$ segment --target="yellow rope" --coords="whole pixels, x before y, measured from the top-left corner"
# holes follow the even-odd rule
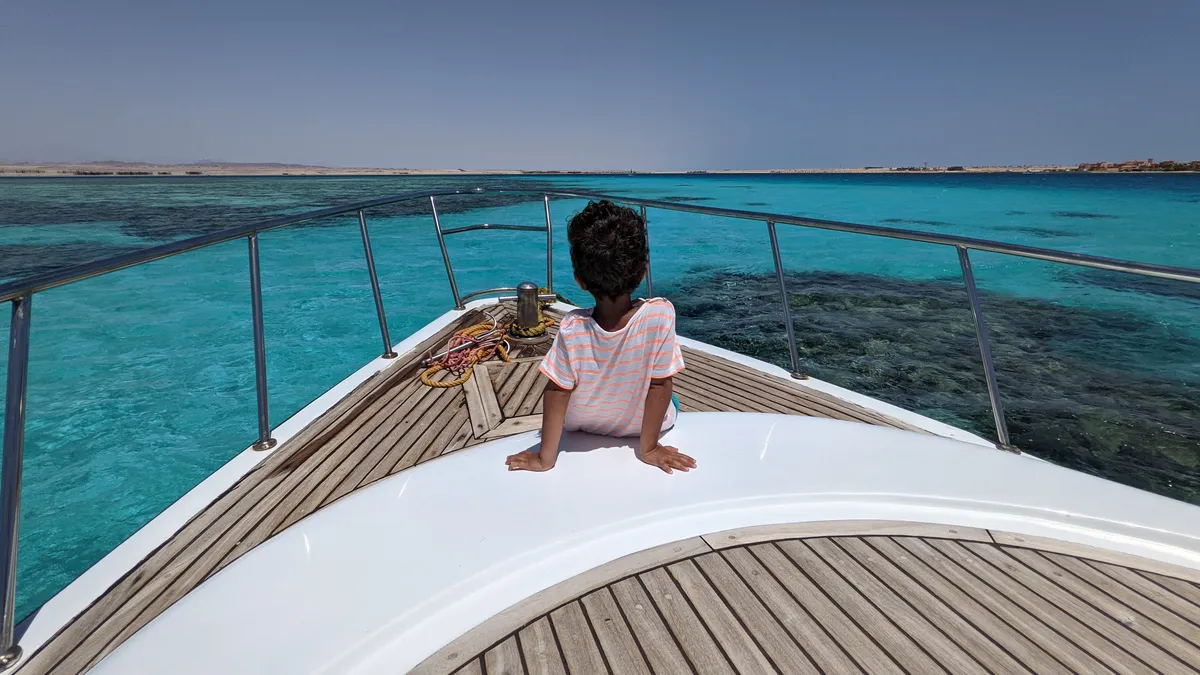
[[[463,373],[456,380],[434,381],[430,378],[438,372],[447,369],[443,364],[434,364],[423,372],[420,379],[423,384],[436,388],[448,388],[461,385],[471,377],[475,363],[481,362],[490,355],[490,348],[478,348],[473,355],[473,363],[465,369]],[[503,362],[512,362],[504,345],[500,343],[493,352],[500,354]]]
[[[436,373],[449,368],[445,363],[436,363],[428,367],[421,375],[421,381],[428,386],[436,388],[448,388],[460,385],[470,378],[475,364],[484,361],[494,353],[498,353],[503,361],[507,362],[511,361],[503,342],[502,335],[498,342],[482,345],[471,349],[463,359],[467,364],[460,376],[454,380],[434,381],[430,378]],[[482,322],[455,333],[450,342],[452,343],[457,339],[470,339],[489,332],[499,327],[491,322]]]
[[[495,328],[499,328],[501,337],[499,341],[481,345],[468,350],[461,360],[467,364],[460,375],[452,380],[436,381],[432,379],[433,375],[449,368],[444,362],[431,364],[421,375],[420,379],[423,384],[436,388],[448,388],[461,385],[471,377],[475,364],[486,361],[494,354],[498,354],[503,362],[512,362],[502,336],[510,331],[515,335],[523,337],[535,337],[545,334],[546,329],[554,325],[554,319],[541,315],[539,325],[524,330],[512,322],[498,326],[490,322],[475,324],[457,333],[452,337],[450,347],[456,339],[464,340],[488,333]]]

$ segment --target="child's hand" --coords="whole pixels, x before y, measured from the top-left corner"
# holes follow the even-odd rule
[[[545,466],[542,461],[539,453],[530,450],[526,450],[519,453],[507,457],[506,462],[509,471],[516,471],[523,470],[541,472],[551,469],[553,465]]]
[[[654,449],[641,453],[640,460],[650,465],[655,466],[670,474],[676,469],[686,473],[697,466],[695,459],[678,451],[675,447],[664,445],[660,443]]]

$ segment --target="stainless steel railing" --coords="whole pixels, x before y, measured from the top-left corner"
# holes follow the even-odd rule
[[[345,214],[357,214],[384,349],[383,358],[394,358],[365,215],[372,208],[427,198],[455,306],[460,309],[473,297],[515,291],[511,288],[489,289],[460,295],[444,237],[451,235],[489,229],[547,232],[547,287],[553,290],[553,232],[550,208],[550,198],[606,199],[639,207],[644,218],[648,208],[760,222],[766,225],[781,300],[793,377],[803,378],[791,317],[783,264],[776,229],[781,224],[943,245],[955,247],[971,307],[1000,449],[1012,450],[990,351],[990,341],[968,253],[975,250],[1161,278],[1200,283],[1200,270],[1127,261],[980,239],[770,213],[718,208],[581,191],[459,189],[413,192],[251,223],[0,285],[0,302],[11,302],[12,310],[8,356],[3,455],[0,465],[0,647],[0,671],[18,662],[22,648],[14,642],[16,568],[32,299],[34,294],[70,283],[244,237],[248,243],[259,434],[252,447],[261,451],[275,446],[269,422],[258,235],[279,228]],[[542,195],[546,226],[480,224],[448,229],[442,228],[437,209],[436,197],[485,193]],[[650,265],[645,276],[649,295],[654,295]]]

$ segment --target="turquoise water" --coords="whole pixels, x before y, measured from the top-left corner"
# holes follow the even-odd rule
[[[246,245],[233,242],[41,293],[35,296],[17,614],[27,614],[254,439],[256,428]],[[624,176],[490,179],[338,178],[48,179],[0,180],[0,279],[12,279],[261,218],[416,189],[482,183],[495,187],[560,186],[959,234],[1165,264],[1200,267],[1200,175]],[[1054,460],[1190,501],[1200,501],[1200,429],[1193,428],[1200,371],[1200,299],[1193,289],[989,254],[972,254],[994,328],[1002,383],[1022,447],[1059,443],[1074,450]],[[925,358],[903,349],[965,344],[955,357],[974,359],[955,252],[948,248],[780,226],[780,240],[797,310],[823,309],[797,317],[807,367],[818,375],[990,434],[982,389],[950,380],[953,373],[897,373],[887,368]],[[261,236],[272,424],[277,424],[379,353],[379,336],[355,218],[343,217]],[[680,331],[780,361],[783,328],[763,273],[772,270],[765,225],[650,210],[655,289],[681,307]],[[391,330],[396,341],[451,307],[450,295],[425,202],[367,214]],[[463,292],[544,277],[544,238],[533,233],[481,232],[450,239],[450,251]],[[444,227],[482,222],[543,223],[540,198],[445,202]],[[1092,418],[1111,416],[1133,410],[1123,424],[1157,424],[1166,442],[1143,449],[1134,439],[1112,448],[1092,445],[1092,438],[1112,433]],[[556,287],[574,299],[564,223],[584,202],[554,201]],[[1104,378],[1153,401],[1144,404],[1106,391],[1088,411],[1069,408]],[[946,317],[919,303],[890,314],[870,303],[886,297],[946,297]],[[728,325],[711,316],[711,306],[742,306],[746,315]],[[1065,402],[1061,418],[1030,417],[1049,400]],[[1047,367],[1031,375],[1020,369],[1036,346]],[[868,333],[864,340],[814,342],[817,335],[854,336]],[[1061,423],[1084,431],[1052,435]]]

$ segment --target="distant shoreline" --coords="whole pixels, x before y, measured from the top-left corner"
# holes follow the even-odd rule
[[[1052,173],[1080,173],[1078,165],[1039,165],[1017,166],[884,167],[663,171],[561,171],[498,169],[400,169],[378,168],[340,168],[306,165],[230,163],[159,164],[123,162],[51,163],[0,163],[0,177],[55,178],[80,177],[196,177],[211,176],[244,177],[326,176],[335,177],[402,176],[559,176],[586,175],[721,175],[820,174],[939,174]],[[1189,171],[1143,171],[1142,173],[1196,173]],[[1089,171],[1085,173],[1112,173]]]

